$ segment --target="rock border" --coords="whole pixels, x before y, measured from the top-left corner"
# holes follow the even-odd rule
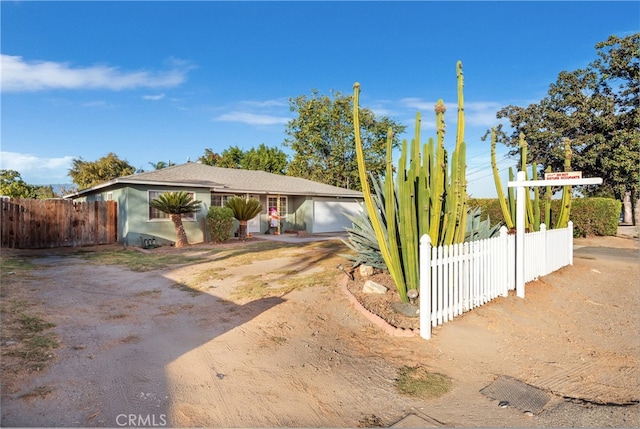
[[[348,282],[346,278],[340,281],[340,287],[347,297],[354,308],[364,315],[364,317],[372,323],[383,330],[388,335],[396,337],[412,337],[419,336],[420,330],[418,329],[407,329],[395,327],[386,322],[384,319],[366,309],[350,291],[347,286]]]

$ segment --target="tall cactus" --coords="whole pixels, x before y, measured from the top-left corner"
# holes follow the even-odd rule
[[[569,219],[571,207],[571,202],[572,186],[563,186],[562,202],[561,207],[557,223],[555,228],[567,228]],[[571,162],[572,152],[570,144],[570,140],[567,138],[563,138],[565,159],[564,162],[564,168],[565,172],[571,171]]]
[[[511,202],[512,192],[509,192],[509,199],[506,199],[503,190],[501,181],[499,175],[496,158],[496,151],[497,133],[494,127],[491,131],[491,162],[494,181],[496,188],[497,196],[506,226],[509,230],[515,227],[514,219],[511,215],[510,207],[514,204]],[[510,172],[512,175],[512,171],[510,168]]]
[[[386,172],[384,188],[384,215],[385,227],[380,211],[376,210],[369,188],[359,128],[359,84],[354,84],[354,119],[356,152],[366,208],[372,223],[382,256],[396,285],[402,301],[407,302],[407,289],[417,289],[419,281],[419,237],[428,233],[434,245],[455,243],[464,241],[466,224],[466,161],[465,157],[462,64],[457,62],[458,94],[458,124],[456,146],[451,158],[451,174],[450,178],[444,142],[445,131],[444,114],[446,109],[443,101],[439,100],[435,107],[437,132],[436,141],[431,138],[421,148],[420,135],[420,114],[416,114],[416,131],[410,145],[404,139],[394,181],[394,173],[391,161],[393,135],[389,133],[387,140]]]
[[[529,192],[525,192],[525,227],[531,231],[539,231],[542,221],[551,229],[551,207],[552,187],[547,185],[545,194],[544,209],[544,219],[542,219],[539,187],[535,187],[533,201]],[[515,209],[516,205],[514,196],[513,188],[509,188],[508,198],[505,198],[497,167],[495,150],[497,137],[496,136],[496,129],[491,129],[491,160],[496,191],[505,223],[509,229],[515,228]],[[563,190],[561,210],[555,228],[567,228],[571,206],[571,186],[564,186]],[[524,171],[528,176],[527,157],[527,143],[522,132],[519,137],[520,159],[520,171]],[[568,139],[563,139],[565,150],[564,168],[566,172],[571,170],[571,149]],[[534,162],[531,164],[532,180],[538,180],[538,164]],[[509,167],[509,181],[514,181],[515,177],[513,169]],[[551,172],[550,166],[544,171]]]

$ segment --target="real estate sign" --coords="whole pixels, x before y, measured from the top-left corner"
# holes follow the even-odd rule
[[[575,179],[581,179],[582,177],[582,172],[580,171],[574,171],[572,172],[557,172],[545,173],[544,178],[546,180],[554,180]]]

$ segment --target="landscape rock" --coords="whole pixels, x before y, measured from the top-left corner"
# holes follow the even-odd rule
[[[383,294],[387,292],[387,287],[371,280],[368,280],[364,283],[362,291],[364,293],[374,293]]]
[[[419,307],[413,304],[407,303],[397,302],[393,302],[391,305],[395,311],[408,317],[419,317]]]
[[[368,277],[374,275],[375,270],[374,267],[366,265],[360,265],[359,269],[360,271],[360,275],[363,277]]]

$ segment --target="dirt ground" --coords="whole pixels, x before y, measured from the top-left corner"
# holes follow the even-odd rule
[[[196,264],[143,272],[92,262],[72,252],[17,252],[39,267],[7,291],[33,301],[53,324],[60,343],[45,370],[30,372],[2,371],[1,426],[113,427],[128,426],[207,427],[334,427],[391,426],[410,414],[421,418],[419,426],[474,427],[640,427],[640,269],[637,239],[610,237],[575,240],[574,264],[527,285],[525,300],[512,295],[497,299],[434,330],[432,339],[392,337],[352,305],[343,288],[348,278],[334,268],[345,261],[320,246],[292,246],[279,250],[276,258],[244,258],[241,264],[199,245],[180,253],[202,254],[205,260]],[[533,415],[515,407],[500,408],[497,401],[479,392],[503,374],[543,390],[551,398],[542,411]],[[420,365],[452,378],[452,390],[438,399],[423,400],[398,393],[394,384],[399,367]],[[260,298],[239,297],[236,292],[248,277],[261,280],[263,287],[277,290],[284,277],[316,275],[320,270],[336,270],[335,281]],[[196,282],[208,286],[199,294],[185,286]]]

